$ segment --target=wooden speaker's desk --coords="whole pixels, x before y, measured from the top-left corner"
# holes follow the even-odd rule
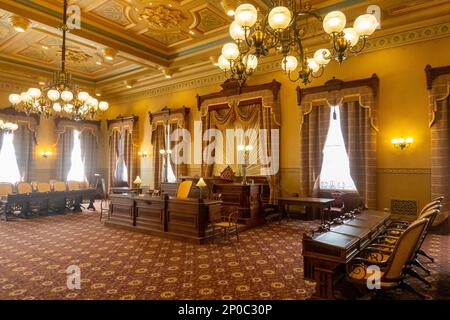
[[[180,199],[166,195],[154,197],[149,195],[144,195],[136,196],[125,194],[110,194],[110,216],[104,225],[113,226],[119,226],[132,230],[143,231],[155,235],[177,239],[185,240],[197,243],[202,243],[208,238],[212,236],[212,231],[209,225],[210,220],[210,216],[219,213],[221,209],[222,202],[213,200],[185,199]]]

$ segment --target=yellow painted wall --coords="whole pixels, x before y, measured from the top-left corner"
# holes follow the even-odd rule
[[[345,81],[366,78],[376,73],[380,79],[378,125],[379,129],[377,154],[379,169],[392,168],[430,168],[430,135],[428,124],[427,94],[424,69],[426,65],[441,66],[450,64],[450,37],[438,40],[429,41],[368,53],[351,58],[340,65],[334,61],[327,66],[324,76],[314,81],[311,86],[320,85],[334,76]],[[262,75],[255,74],[250,80],[249,84],[265,83],[275,79],[282,83],[280,96],[282,109],[281,156],[282,188],[284,193],[298,192],[299,155],[299,115],[296,98],[296,84],[291,83],[280,71]],[[150,135],[147,113],[157,111],[165,106],[174,107],[185,105],[191,108],[190,126],[200,117],[196,109],[196,94],[202,95],[218,91],[220,87],[215,85],[197,89],[152,97],[124,104],[113,104],[107,116],[113,118],[120,114],[134,114],[140,116],[142,149],[151,150]],[[430,177],[429,172],[422,170],[415,173],[410,172],[406,174],[388,173],[379,170],[378,179],[378,208],[390,207],[390,199],[419,200],[419,206],[424,204],[430,197]],[[410,149],[402,151],[393,148],[390,143],[391,138],[397,136],[412,136],[416,140]],[[142,159],[144,184],[150,184],[150,168],[151,159]]]
[[[450,37],[438,40],[428,41],[364,54],[356,57],[352,57],[341,65],[334,62],[327,66],[324,76],[314,81],[311,86],[322,84],[333,76],[346,81],[370,77],[375,72],[380,79],[378,125],[379,129],[378,142],[378,168],[415,168],[430,169],[430,134],[428,126],[428,104],[424,69],[427,64],[434,66],[450,65]],[[256,74],[250,79],[249,84],[265,83],[275,79],[282,83],[280,96],[282,109],[281,150],[281,162],[282,188],[284,193],[298,192],[299,155],[299,115],[296,98],[296,84],[290,83],[281,72],[260,75]],[[196,107],[196,94],[204,95],[220,90],[219,84],[191,90],[147,98],[120,104],[113,102],[106,116],[110,120],[119,115],[138,115],[140,119],[140,132],[141,150],[151,151],[148,112],[155,112],[166,106],[177,107],[184,105],[191,108],[190,121],[191,133],[194,120],[199,120],[199,114]],[[428,172],[401,174],[386,173],[381,170],[378,175],[378,208],[389,207],[391,199],[399,199],[418,200],[420,207],[430,198],[430,176]],[[39,146],[50,146],[56,142],[52,121],[42,120],[38,135]],[[396,136],[412,136],[416,140],[411,148],[403,151],[395,149],[390,145],[390,139]],[[145,185],[149,185],[151,178],[151,157],[141,160],[142,176]],[[54,159],[37,161],[37,172],[42,172],[42,177],[54,167]],[[104,130],[104,142],[100,147],[100,162],[107,164],[107,136]],[[0,106],[8,106],[7,96],[10,92],[0,91]]]

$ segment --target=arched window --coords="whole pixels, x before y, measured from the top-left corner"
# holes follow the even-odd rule
[[[323,151],[323,159],[320,177],[320,190],[341,190],[356,191],[356,187],[353,180],[350,175],[349,158],[347,154],[344,141],[341,127],[339,107],[332,107],[330,110],[330,123],[326,141]]]
[[[87,180],[85,174],[84,162],[83,162],[81,150],[81,143],[80,136],[81,132],[75,129],[73,132],[74,137],[74,141],[71,156],[71,167],[67,177],[67,181],[77,181],[82,182]]]

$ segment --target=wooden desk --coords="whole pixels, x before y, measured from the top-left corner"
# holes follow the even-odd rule
[[[333,203],[334,199],[326,198],[298,197],[285,197],[283,198],[279,198],[278,201],[279,207],[283,214],[288,216],[289,212],[285,208],[290,205],[297,205],[309,207],[314,208],[318,208],[320,212],[321,216],[322,222],[324,222],[324,209],[328,209],[330,211],[332,202]]]
[[[111,193],[116,194],[138,194],[142,193],[143,188],[129,187],[111,187]]]
[[[304,278],[316,281],[316,290],[312,298],[315,299],[334,299],[334,283],[337,278],[345,273],[345,265],[370,243],[374,238],[384,231],[390,220],[390,214],[382,211],[367,210],[359,214],[353,219],[349,220],[345,220],[343,224],[332,226],[330,231],[313,236],[303,235]]]
[[[220,211],[222,202],[213,200],[201,200],[193,198],[181,199],[170,197],[166,194],[153,197],[149,195],[143,195],[137,196],[122,194],[110,194],[110,216],[104,225],[113,226],[119,226],[132,230],[143,231],[155,235],[188,241],[196,243],[202,243],[208,238],[212,236],[212,230],[209,225],[210,220],[209,218]]]

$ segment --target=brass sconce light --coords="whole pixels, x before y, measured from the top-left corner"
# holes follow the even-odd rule
[[[46,159],[52,156],[53,154],[53,152],[48,150],[43,150],[41,151],[40,152],[40,156],[45,159]]]
[[[402,150],[406,148],[410,147],[413,142],[414,141],[412,137],[408,137],[406,138],[395,138],[391,139],[391,143],[395,146],[394,147],[398,148]]]

